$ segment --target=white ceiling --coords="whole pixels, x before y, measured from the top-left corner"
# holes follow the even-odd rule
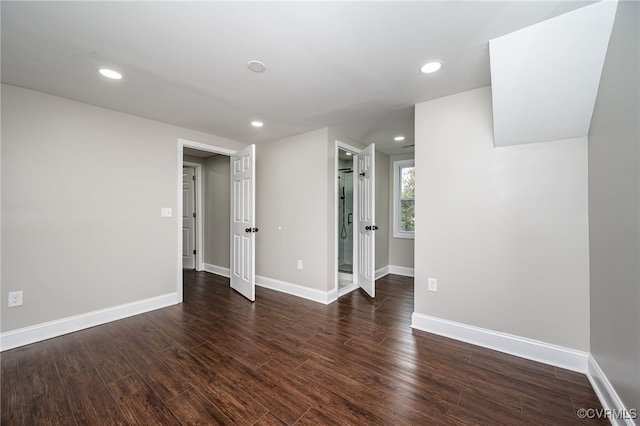
[[[413,106],[417,103],[490,84],[488,40],[583,6],[589,2],[548,2],[470,1],[420,2],[1,2],[2,82],[217,135],[247,143],[259,143],[324,127],[334,127],[343,135],[364,143],[376,142],[378,148],[389,154],[408,152],[400,146],[413,144]],[[421,65],[433,58],[445,61],[442,71],[425,76],[418,72]],[[123,73],[123,81],[109,81],[97,74],[98,67],[111,67]],[[250,72],[245,64],[250,60],[262,60],[268,68],[261,74]],[[260,130],[249,126],[249,122],[258,118],[266,123]],[[399,143],[392,140],[399,133],[407,138]]]

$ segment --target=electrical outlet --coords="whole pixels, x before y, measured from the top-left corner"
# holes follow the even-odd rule
[[[435,278],[428,278],[428,291],[437,292],[437,279]]]
[[[14,307],[21,306],[23,303],[23,291],[18,291],[14,292],[10,292],[8,295],[8,307]]]
[[[297,268],[298,270],[302,270],[303,268],[303,264],[302,260],[298,260],[297,263]]]

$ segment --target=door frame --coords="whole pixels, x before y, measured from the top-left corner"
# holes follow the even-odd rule
[[[203,186],[201,182],[202,176],[202,164],[193,162],[183,161],[183,167],[193,167],[195,176],[195,186],[194,191],[196,212],[195,229],[195,244],[194,244],[196,252],[194,266],[195,271],[203,271],[203,244],[204,238],[202,218],[202,204],[204,196],[203,191]]]
[[[343,142],[339,140],[335,140],[334,157],[333,199],[335,204],[334,215],[334,228],[333,237],[334,241],[333,258],[335,263],[334,274],[334,290],[337,298],[339,298],[339,267],[338,263],[339,243],[338,237],[339,229],[339,203],[337,202],[339,195],[338,191],[339,181],[338,177],[339,161],[339,150],[347,151],[352,153],[355,161],[356,156],[361,152],[361,149]],[[353,245],[353,272],[357,271],[358,254],[357,239],[354,232]],[[353,192],[353,213],[354,221],[358,217],[357,204],[357,186],[354,179]],[[357,273],[352,273],[354,286],[353,291],[358,287],[358,278]]]
[[[182,177],[184,161],[183,156],[184,147],[191,148],[215,154],[220,154],[230,157],[238,151],[226,148],[178,138],[177,141],[177,173],[176,177],[177,189],[177,210],[176,214],[177,220],[176,237],[177,247],[176,276],[176,283],[177,303],[183,302],[183,279],[182,256],[182,231],[183,223],[182,218],[183,214],[182,207],[182,199],[183,195],[182,188]],[[203,251],[199,246],[196,250],[201,256]],[[197,218],[202,217],[201,211],[197,211]],[[197,209],[202,207],[202,202],[199,203],[200,207],[196,207]],[[202,237],[198,241],[203,242]],[[198,264],[198,256],[195,263]],[[196,193],[200,192],[196,189]],[[203,181],[200,178],[199,182]]]

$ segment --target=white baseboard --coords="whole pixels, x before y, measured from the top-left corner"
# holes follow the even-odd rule
[[[337,299],[337,292],[335,289],[325,292],[278,280],[261,276],[256,276],[256,285],[306,299],[325,304],[331,303]]]
[[[387,265],[375,271],[375,278],[376,280],[385,276],[389,274],[393,274],[398,275],[409,277],[414,277],[414,268],[404,267],[403,266]]]
[[[588,360],[588,367],[587,376],[596,394],[602,405],[604,410],[608,410],[611,414],[608,418],[613,425],[619,425],[632,426],[636,424],[633,419],[624,417],[632,417],[631,409],[627,409],[610,382],[598,364],[593,356],[589,353]],[[636,410],[634,418],[640,415]],[[622,417],[624,418],[614,418],[616,417]]]
[[[176,304],[180,302],[177,292],[134,302],[77,315],[22,328],[5,332],[0,334],[0,352],[40,341],[92,327],[146,312]]]
[[[338,275],[338,279],[341,280],[347,280],[352,281],[353,279],[353,274],[351,273],[339,272]]]
[[[389,274],[389,265],[387,265],[375,271],[375,280],[379,279]]]
[[[256,285],[262,287],[270,289],[292,295],[317,302],[327,304],[331,303],[337,299],[337,292],[335,289],[328,292],[324,292],[317,290],[286,282],[261,276],[256,276]],[[204,271],[228,278],[230,277],[230,269],[211,264],[203,263]]]
[[[400,266],[389,265],[388,268],[388,273],[393,274],[409,277],[414,277],[414,268],[412,268]]]
[[[413,313],[411,326],[416,329],[462,341],[535,361],[583,373],[587,373],[588,353],[539,341],[509,334],[481,328],[421,314]]]
[[[224,267],[219,266],[207,263],[203,263],[203,270],[207,272],[222,276],[228,278],[230,277],[230,268]]]
[[[356,284],[353,283],[343,288],[338,291],[338,297],[341,297],[349,293],[358,289],[360,287]]]

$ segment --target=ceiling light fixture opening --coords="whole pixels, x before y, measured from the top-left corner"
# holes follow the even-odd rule
[[[264,123],[260,121],[252,121],[251,124],[254,127],[259,127],[257,128],[263,127]]]
[[[394,137],[394,140],[397,141],[404,141],[405,139],[405,137],[403,136],[398,136]]]
[[[441,69],[443,65],[443,62],[438,60],[428,62],[421,67],[420,72],[424,74],[428,74],[433,73]]]
[[[258,73],[264,72],[266,70],[266,66],[263,62],[255,60],[252,60],[247,63],[247,67],[252,71]]]
[[[106,78],[118,80],[122,79],[122,74],[116,71],[109,69],[105,68],[101,68],[100,70],[99,68],[99,73]]]
[[[352,156],[353,154],[350,152],[346,152],[347,157],[348,156]]]

